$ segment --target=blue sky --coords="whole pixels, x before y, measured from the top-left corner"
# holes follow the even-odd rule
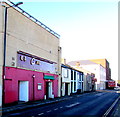
[[[83,0],[81,1],[76,0],[71,2],[47,2],[49,1],[43,2],[30,2],[23,0],[24,4],[20,6],[22,8],[27,12],[36,18],[56,32],[61,35],[60,42],[60,44],[62,48],[62,57],[67,59],[67,61],[75,60],[94,59],[101,58],[105,58],[110,62],[110,66],[112,71],[112,77],[113,79],[117,79],[118,75],[118,24],[118,4],[117,0],[99,0],[97,1],[93,0],[89,0],[89,3],[87,0],[84,2]]]

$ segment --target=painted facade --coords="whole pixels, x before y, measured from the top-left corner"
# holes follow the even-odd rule
[[[71,72],[72,72],[71,75],[71,93],[76,93],[83,92],[84,85],[83,76],[83,72],[80,71],[75,69],[74,67]]]
[[[106,80],[111,80],[111,70],[109,66],[109,63],[107,59],[93,59],[89,60],[95,63],[99,64],[105,68],[106,72]]]
[[[61,68],[62,70],[62,90],[61,90],[62,92],[62,96],[69,95],[75,93],[82,93],[84,89],[83,73],[83,72],[80,71],[74,68],[73,68],[70,66],[66,64],[62,64]]]
[[[62,75],[62,83],[60,84],[62,84],[61,88],[62,94],[62,96],[69,95],[71,94],[71,68],[62,64],[61,67],[62,71],[61,69]]]
[[[94,77],[91,72],[88,71],[82,68],[77,68],[79,69],[83,72],[84,76],[83,78],[84,80],[84,92],[96,91],[95,90],[95,84]]]
[[[87,70],[82,68],[81,66],[80,68],[80,64],[81,63],[77,62],[76,66],[72,66],[74,67],[78,70],[82,71],[83,73],[83,77],[84,85],[83,92],[95,91],[96,89],[96,87],[95,82],[96,84],[95,74],[94,74],[91,72]]]
[[[58,97],[58,75],[47,73],[40,72],[36,71],[21,69],[13,67],[6,67],[6,78],[4,86],[5,88],[5,104],[10,103],[16,102],[19,101],[31,101],[43,99],[47,98],[51,98]]]
[[[3,80],[2,75],[3,57],[4,56],[0,56],[0,87],[2,83],[2,81],[4,81],[3,89],[5,89],[5,92],[3,92],[3,102],[6,103],[11,103],[17,101],[22,101],[21,99],[23,98],[23,101],[28,101],[36,100],[41,99],[52,98],[60,96],[61,80],[61,67],[60,63],[61,57],[61,49],[59,45],[59,37],[55,35],[54,31],[51,30],[43,24],[41,25],[39,24],[40,22],[36,20],[28,14],[21,9],[17,10],[15,8],[11,7],[8,10],[8,15],[7,13],[8,18],[7,23],[7,31],[6,35],[7,35],[6,57],[6,66],[5,77]],[[0,54],[3,55],[3,46],[4,18],[4,13],[5,7],[4,7],[0,5],[0,45],[2,45],[0,50]],[[21,93],[19,92],[26,93],[21,90],[26,86],[27,88],[26,87],[27,96],[23,97],[20,97]],[[10,5],[8,4],[4,4],[8,6]]]
[[[98,90],[101,89],[105,89],[106,87],[105,88],[106,78],[106,70],[102,65],[92,62],[89,60],[82,60],[78,61],[72,61],[67,64],[71,65],[76,68],[83,69],[87,70],[94,74],[95,74],[95,78],[97,79],[96,86],[95,84],[96,88],[94,89]],[[79,66],[78,64],[79,62]]]
[[[95,74],[95,78],[97,79],[96,86],[96,90],[105,89],[106,87],[105,88],[106,78],[106,73],[105,68],[98,64],[92,64],[88,65],[81,65],[81,67],[89,71],[90,71],[90,72]]]

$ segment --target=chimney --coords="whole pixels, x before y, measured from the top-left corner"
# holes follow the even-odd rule
[[[61,62],[62,64],[66,64],[66,59],[64,58],[62,58]]]

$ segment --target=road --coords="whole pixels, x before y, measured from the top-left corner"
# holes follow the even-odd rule
[[[94,117],[101,117],[107,110],[117,98],[118,96],[118,94],[113,92],[102,92],[96,93],[97,92],[86,95],[78,95],[73,97],[69,97],[69,99],[54,104],[46,105],[42,107],[38,107],[23,111],[14,113],[10,113],[6,115],[7,117],[10,116],[29,117],[27,116],[31,117],[46,116],[48,117],[49,116],[61,117],[62,116],[78,116],[82,115],[87,116],[94,115]]]

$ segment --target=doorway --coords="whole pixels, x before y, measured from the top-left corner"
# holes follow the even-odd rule
[[[52,98],[52,82],[46,82],[46,96],[47,100],[48,98]]]
[[[19,81],[19,101],[25,101],[25,102],[29,101],[29,82],[27,81]]]
[[[65,95],[68,95],[68,83],[65,83]]]

